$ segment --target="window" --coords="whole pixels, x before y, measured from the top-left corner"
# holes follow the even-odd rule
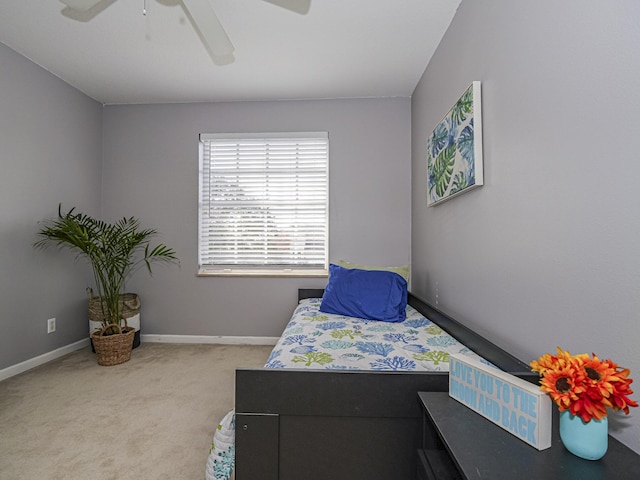
[[[328,133],[251,134],[200,134],[199,262],[199,274],[260,275],[326,275],[328,254]]]

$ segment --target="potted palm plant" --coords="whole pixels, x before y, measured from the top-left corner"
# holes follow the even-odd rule
[[[129,361],[133,345],[134,329],[127,327],[123,312],[127,307],[127,299],[122,291],[126,280],[137,270],[145,267],[151,275],[152,264],[157,262],[178,263],[175,251],[163,244],[151,245],[151,240],[158,232],[154,229],[141,229],[139,220],[133,217],[123,218],[113,223],[108,223],[85,214],[74,212],[75,207],[64,214],[60,204],[57,218],[45,220],[37,235],[42,238],[34,244],[37,248],[53,245],[70,250],[89,261],[93,273],[97,295],[91,299],[90,306],[99,305],[101,330],[90,334],[100,365],[113,365]]]

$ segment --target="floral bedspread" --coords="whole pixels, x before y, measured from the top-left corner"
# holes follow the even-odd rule
[[[266,368],[291,368],[394,371],[449,371],[449,354],[458,353],[465,354],[485,363],[487,362],[418,312],[412,306],[407,305],[407,317],[404,322],[394,323],[368,320],[319,312],[321,298],[301,300],[267,361]]]

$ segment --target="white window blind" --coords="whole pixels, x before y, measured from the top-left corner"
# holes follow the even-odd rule
[[[200,134],[199,274],[253,274],[326,275],[328,252],[328,133],[258,134]]]

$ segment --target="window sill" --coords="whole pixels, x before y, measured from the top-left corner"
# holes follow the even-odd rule
[[[302,277],[309,278],[314,277],[321,278],[325,278],[329,275],[327,270],[270,270],[260,270],[226,269],[222,270],[206,269],[200,269],[197,274],[198,277]]]

